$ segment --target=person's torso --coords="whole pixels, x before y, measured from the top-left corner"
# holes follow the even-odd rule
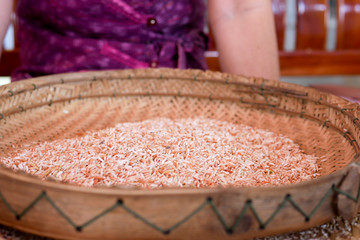
[[[19,0],[17,11],[19,22],[19,39],[21,50],[22,67],[18,71],[32,76],[62,72],[99,69],[151,67],[156,67],[205,68],[204,60],[199,59],[206,46],[206,38],[203,34],[205,3],[201,0],[153,0],[149,1],[127,0]]]

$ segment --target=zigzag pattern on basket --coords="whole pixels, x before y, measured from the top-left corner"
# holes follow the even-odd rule
[[[302,209],[300,205],[295,202],[290,194],[285,195],[284,199],[270,217],[264,221],[259,215],[253,205],[252,200],[247,200],[239,215],[232,226],[228,225],[211,198],[209,197],[193,211],[184,218],[169,228],[168,229],[164,229],[155,224],[127,206],[122,199],[118,199],[113,205],[109,207],[99,214],[80,225],[78,225],[60,209],[45,191],[39,194],[22,212],[18,213],[15,211],[0,191],[0,198],[8,209],[15,217],[19,221],[34,207],[38,204],[41,199],[45,199],[75,230],[79,232],[107,214],[120,207],[133,216],[152,228],[166,235],[169,234],[176,229],[189,220],[207,206],[209,205],[222,225],[227,234],[232,234],[241,221],[244,217],[247,211],[251,211],[254,215],[258,223],[261,230],[266,228],[266,227],[281,211],[285,206],[288,201],[291,205],[291,206],[304,216],[307,223],[317,211],[332,193],[345,196],[349,199],[355,202],[358,202],[360,195],[360,184],[359,186],[357,196],[353,196],[350,194],[341,190],[334,185],[331,186],[331,187],[320,200],[310,213],[308,214]]]

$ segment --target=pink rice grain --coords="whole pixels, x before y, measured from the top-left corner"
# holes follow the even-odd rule
[[[58,180],[83,186],[106,185],[124,185],[137,186],[147,189],[166,187],[193,187],[198,188],[224,186],[252,186],[289,184],[311,179],[318,176],[317,157],[305,154],[292,140],[277,134],[243,125],[234,124],[227,122],[201,118],[173,120],[162,118],[133,123],[121,123],[112,128],[94,132],[90,132],[81,137],[40,143],[15,152],[12,156],[0,159],[3,164],[15,170],[22,170],[43,179],[50,177]]]

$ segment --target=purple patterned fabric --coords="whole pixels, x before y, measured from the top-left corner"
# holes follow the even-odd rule
[[[22,65],[12,74],[12,80],[17,80],[44,75],[67,72],[107,69],[141,68],[154,67],[187,68],[206,69],[204,54],[207,45],[207,38],[203,32],[205,5],[204,0],[64,0],[19,0],[17,10],[19,24],[18,39],[21,50],[20,54]]]

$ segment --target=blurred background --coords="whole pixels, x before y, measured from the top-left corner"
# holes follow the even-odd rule
[[[338,19],[341,24],[346,24],[340,11],[353,11],[353,14],[360,15],[360,1],[347,1],[329,0],[322,6],[321,1],[315,1],[315,11],[318,7],[319,12],[325,11],[325,17],[324,21],[326,29],[325,50],[331,52],[336,52],[338,43],[337,44],[338,32]],[[347,86],[360,87],[360,74],[356,72],[356,74],[316,76],[286,76],[282,77],[282,81],[294,83],[308,86],[312,84],[331,84]],[[283,49],[288,52],[296,51],[297,29],[297,16],[299,11],[306,11],[301,7],[305,8],[306,1],[301,2],[294,0],[286,0],[286,11],[285,22],[286,26]],[[359,31],[360,35],[360,27],[359,22],[354,22],[352,26],[347,26],[355,31]],[[347,3],[353,4],[353,6],[346,6]],[[358,65],[358,71],[360,71],[360,65]],[[360,39],[353,39],[360,42]],[[327,3],[327,10],[325,7]],[[316,8],[316,2],[318,3]],[[358,51],[358,49],[353,51]]]
[[[326,89],[328,89],[328,84],[350,88],[354,90],[353,96],[358,99],[356,87],[360,87],[360,0],[273,0],[273,10],[275,15],[281,67],[282,81]],[[16,67],[19,63],[18,54],[18,47],[15,40],[16,17],[14,13],[12,17],[12,22],[8,30],[3,44],[4,52],[0,64],[0,84],[5,84],[10,82],[9,74],[10,68]],[[215,70],[219,69],[217,58],[216,43],[212,42],[209,50],[206,55],[208,59],[210,69]],[[322,85],[326,84],[325,88]],[[207,29],[211,33],[211,30]]]

